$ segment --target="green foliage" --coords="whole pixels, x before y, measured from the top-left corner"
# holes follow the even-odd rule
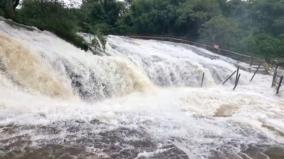
[[[17,12],[17,21],[51,31],[68,41],[83,49],[89,48],[76,34],[76,32],[82,32],[93,33],[99,38],[102,43],[105,43],[105,34],[118,34],[127,35],[131,34],[152,35],[167,35],[187,38],[191,40],[217,44],[222,48],[247,53],[253,53],[258,56],[266,58],[283,56],[284,36],[284,0],[185,0],[127,0],[123,2],[115,0],[84,0],[80,8],[69,8],[57,0],[24,0],[22,6]],[[3,8],[4,1],[16,2],[18,0],[0,0],[0,15],[6,14]],[[95,40],[94,43],[99,44]]]
[[[123,21],[129,26],[129,30],[132,32],[143,34],[167,34],[171,33],[174,28],[173,26],[177,18],[177,12],[178,6],[185,0],[134,0],[130,8],[129,13],[125,16]],[[122,27],[125,28],[125,26]]]
[[[200,39],[201,41],[205,41],[207,43],[212,43],[222,45],[222,47],[229,48],[235,48],[235,44],[238,43],[240,32],[241,32],[236,23],[229,19],[224,17],[225,16],[217,16],[210,19],[210,20],[203,24],[201,29],[200,30]]]
[[[81,27],[82,31],[93,32],[97,32],[98,30],[104,34],[113,33],[115,29],[115,26],[124,8],[124,4],[122,2],[118,2],[115,0],[84,0],[80,9],[80,14],[79,16],[83,24]]]
[[[4,11],[0,9],[0,16],[4,16]]]
[[[95,34],[96,36],[97,37],[92,40],[92,45],[96,47],[94,48],[96,48],[100,47],[100,43],[101,44],[103,48],[101,49],[105,50],[106,40],[106,39],[103,33],[99,31],[98,30]]]
[[[1,0],[0,3],[0,15],[5,16],[7,18],[14,19],[15,17],[15,11],[16,7],[20,4],[19,3],[20,0]]]
[[[248,49],[255,52],[256,54],[265,58],[268,59],[275,57],[284,57],[284,51],[283,53],[284,47],[284,38],[276,38],[268,34],[258,34],[253,36],[252,36],[249,38],[248,38],[247,42],[249,46]]]
[[[133,0],[127,13],[119,20],[118,27],[122,32],[127,34],[158,35],[170,35],[184,37],[188,38],[192,40],[210,43],[217,43],[223,48],[246,53],[254,53],[258,56],[268,58],[278,56],[283,56],[284,18],[284,0],[249,0],[245,1],[241,0],[158,0]]]
[[[259,1],[255,1],[254,6],[253,4],[252,9],[255,11],[251,14],[254,18],[254,23],[258,26],[260,31],[268,33],[274,35],[272,36],[276,36],[283,35],[284,31],[284,1],[282,0],[257,0]]]
[[[203,24],[205,23],[213,17],[216,16],[220,15],[219,5],[218,4],[216,0],[202,0],[204,1],[196,0],[190,0],[192,1],[186,0],[178,9],[178,18],[176,22],[175,23],[175,27],[176,27],[175,31],[179,32],[181,35],[184,34],[188,35],[190,39],[197,39],[199,35],[199,31]]]
[[[198,37],[198,32],[202,25],[203,24],[214,16],[216,16],[220,14],[219,6],[216,0],[202,0],[204,1],[196,0],[134,0],[129,10],[128,14],[125,15],[124,18],[128,25],[131,31],[140,34],[151,34],[164,35],[164,34],[180,36],[187,36],[194,39]],[[125,28],[125,26],[122,27]]]
[[[4,16],[4,8],[5,4],[4,6],[4,1],[0,1],[0,16]]]
[[[76,35],[77,27],[76,20],[73,14],[71,9],[65,8],[64,4],[56,0],[23,0],[22,8],[18,11],[17,20],[22,23],[35,26],[43,30],[48,30],[53,32],[62,38],[85,50],[87,50],[88,47],[79,36]]]

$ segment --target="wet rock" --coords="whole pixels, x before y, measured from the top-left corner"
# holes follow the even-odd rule
[[[55,127],[51,126],[39,126],[37,130],[37,133],[42,134],[50,135],[51,134],[58,134],[62,131],[61,130]]]
[[[75,133],[80,131],[80,128],[78,127],[73,126],[69,128],[67,128],[67,130],[68,132]]]
[[[216,117],[229,117],[236,113],[239,109],[237,106],[227,105],[221,105],[216,111],[214,115]]]
[[[164,150],[160,153],[154,153],[154,155],[148,158],[151,159],[189,159],[185,152],[184,152],[178,148],[174,145],[167,145],[169,146],[165,146],[161,149]]]
[[[2,130],[2,132],[0,133],[7,134],[11,134],[9,135],[16,133],[16,128],[17,130],[18,126],[13,124],[8,124],[10,125],[0,125],[0,130]]]
[[[242,152],[251,158],[256,159],[269,159],[269,157],[265,154],[264,154],[260,148],[254,147],[249,147],[246,151]]]
[[[97,119],[94,119],[89,122],[94,125],[99,125],[104,123],[102,122],[101,121]]]
[[[266,154],[272,159],[284,159],[284,146],[279,147],[273,146],[275,147],[271,147],[265,150],[265,154]]]
[[[46,146],[39,148],[29,148],[25,149],[25,152],[19,153],[10,153],[3,157],[1,158],[4,159],[83,159],[87,158],[98,159],[98,157],[94,154],[88,153],[81,147],[73,147],[58,145],[46,145]]]
[[[212,151],[211,155],[209,159],[284,159],[284,146],[266,145],[247,145],[241,147],[241,152],[240,152],[237,154],[229,149],[229,148],[225,146],[216,150]]]
[[[208,158],[211,159],[243,159],[242,157],[236,154],[229,153],[225,151],[221,152],[223,151],[212,151],[211,153],[213,154]]]
[[[7,130],[4,132],[12,132],[17,135],[24,132],[21,130],[27,130],[25,135],[20,135],[12,138],[8,138],[4,140],[0,140],[0,150],[2,150],[0,157],[0,159],[47,159],[54,158],[59,159],[72,158],[76,159],[83,158],[85,159],[90,158],[94,159],[98,158],[103,159],[132,159],[142,152],[154,152],[161,149],[159,142],[151,138],[151,135],[146,132],[141,128],[131,129],[123,127],[119,127],[114,129],[109,129],[110,126],[96,119],[94,119],[88,122],[78,120],[62,121],[52,123],[49,125],[35,126],[31,125],[27,126],[24,125],[20,126],[10,125],[2,126],[1,129]],[[166,158],[187,158],[186,154],[173,145],[165,144],[169,146],[161,146],[164,151],[154,154],[151,158],[163,159]],[[93,131],[99,128],[104,128],[99,131]],[[36,138],[31,138],[31,136],[39,136]],[[65,137],[61,135],[65,133]]]

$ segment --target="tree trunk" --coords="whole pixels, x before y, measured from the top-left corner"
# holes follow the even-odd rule
[[[14,19],[15,17],[15,9],[14,11],[12,0],[6,0],[6,2],[4,8],[5,6],[4,11],[6,19],[7,18]]]
[[[16,13],[15,15],[15,10],[19,3],[19,0],[3,0],[3,2],[2,2],[0,7],[3,9],[4,13],[4,15],[6,18],[15,19]]]

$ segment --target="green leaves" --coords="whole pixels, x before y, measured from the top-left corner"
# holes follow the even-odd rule
[[[235,23],[231,20],[225,17],[220,15],[212,18],[201,26],[203,27],[200,30],[200,37],[201,41],[206,41],[207,43],[218,44],[222,47],[225,48],[233,48],[235,43],[239,40],[238,35],[240,31],[237,24]]]
[[[277,57],[284,57],[284,52],[283,54],[284,46],[284,38],[276,38],[268,34],[259,34],[252,36],[248,41],[248,42],[250,45],[250,49],[257,53],[259,55],[268,59],[270,58]]]
[[[223,48],[241,52],[251,52],[263,57],[283,56],[284,21],[284,1],[282,0],[215,0],[128,0],[124,2],[120,2],[116,0],[84,0],[80,8],[68,8],[57,0],[24,0],[22,8],[18,10],[17,20],[25,24],[34,25],[40,28],[49,30],[80,47],[86,49],[86,47],[79,37],[74,34],[78,31],[92,33],[102,37],[106,34],[118,34],[167,35],[188,38],[195,41],[218,44]],[[4,1],[0,1],[1,6]]]
[[[17,21],[29,25],[35,26],[43,30],[48,30],[56,34],[67,41],[82,49],[87,50],[88,48],[87,46],[80,37],[76,35],[77,29],[78,29],[77,25],[77,21],[74,14],[74,10],[66,7],[64,3],[56,0],[24,0],[22,4],[22,8],[17,12]]]
[[[4,15],[6,18],[15,19],[15,10],[16,8],[19,4],[19,0],[1,0],[0,5],[0,15]]]
[[[108,33],[112,33],[115,29],[116,24],[119,18],[124,10],[125,5],[121,2],[117,2],[116,0],[84,0],[80,10],[80,17],[82,21],[90,26],[94,32],[98,29],[102,32],[108,34]]]

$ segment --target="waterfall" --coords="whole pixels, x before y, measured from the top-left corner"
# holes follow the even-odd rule
[[[205,73],[205,85],[210,86],[219,84],[236,69],[235,65],[237,62],[226,57],[225,60],[230,62],[225,62],[223,57],[213,54],[203,49],[187,45],[168,42],[161,42],[153,40],[143,40],[124,38],[123,37],[109,36],[106,50],[114,56],[122,56],[128,58],[139,67],[144,69],[150,79],[156,84],[160,86],[184,86],[199,87],[203,72]],[[244,73],[241,79],[248,79],[248,75]]]
[[[72,89],[65,84],[66,80],[61,78],[57,78],[56,73],[52,71],[49,66],[44,64],[36,55],[31,53],[31,51],[24,47],[18,42],[15,40],[10,38],[6,35],[0,33],[0,50],[1,68],[2,74],[6,74],[6,78],[8,78],[15,83],[25,88],[34,90],[47,95],[54,96],[68,97],[72,96]]]
[[[80,96],[82,99],[93,100],[116,96],[121,96],[136,91],[145,91],[153,86],[153,85],[146,75],[145,77],[143,70],[138,69],[132,62],[124,58],[116,57],[107,57],[95,56],[89,52],[85,52],[69,44],[48,32],[21,30],[12,27],[3,22],[0,22],[0,27],[1,31],[6,33],[0,35],[2,55],[1,56],[7,76],[11,76],[11,80],[13,80],[24,87],[36,90],[44,94],[55,96],[69,96],[73,94]],[[8,37],[9,36],[22,40],[22,45],[18,42]],[[22,46],[24,44],[27,48]]]
[[[253,73],[240,69],[241,77],[239,85],[233,92],[235,76],[224,85],[221,84],[229,75],[237,69],[236,64],[248,68],[248,64],[242,63],[221,55],[217,55],[207,50],[189,45],[163,41],[134,39],[121,36],[108,36],[104,56],[93,55],[92,52],[86,52],[61,39],[52,33],[34,28],[29,30],[16,25],[11,25],[0,20],[0,158],[40,158],[44,155],[55,158],[127,158],[132,159],[153,158],[162,159],[166,158],[199,159],[251,158],[255,159],[264,158],[273,159],[274,155],[280,159],[284,148],[284,110],[283,89],[277,97],[275,91],[270,86],[271,75],[257,74],[253,82],[249,81]],[[84,38],[91,40],[94,36],[80,33]],[[201,88],[201,80],[203,72],[205,74],[203,86]]]
[[[187,45],[165,42],[136,40],[123,37],[111,36],[108,37],[106,47],[106,53],[113,56],[96,56],[89,52],[85,52],[60,39],[51,33],[35,29],[31,31],[16,27],[12,27],[4,22],[0,22],[2,45],[4,56],[0,59],[10,58],[12,59],[5,63],[9,69],[7,75],[10,79],[26,88],[36,90],[41,93],[53,96],[78,96],[85,100],[93,100],[104,99],[109,97],[122,96],[137,91],[142,91],[151,90],[155,85],[165,87],[199,87],[203,72],[205,75],[204,82],[204,86],[209,87],[218,85],[230,74],[236,69],[234,60],[228,59],[229,62],[225,62],[223,57],[217,56],[206,50]],[[242,74],[241,83],[248,80],[248,73],[244,72]],[[79,34],[90,41],[90,34]],[[18,62],[17,58],[23,58],[23,62]],[[235,79],[231,79],[232,84]],[[8,46],[13,44],[15,47]]]

